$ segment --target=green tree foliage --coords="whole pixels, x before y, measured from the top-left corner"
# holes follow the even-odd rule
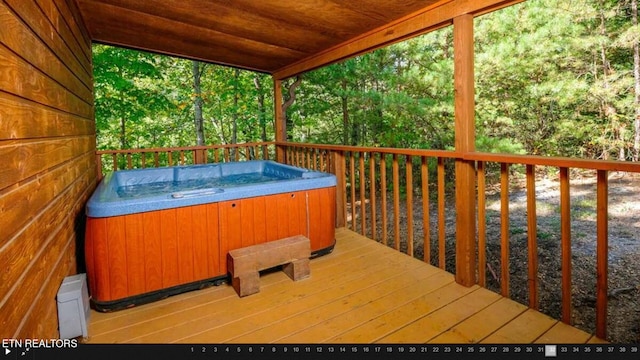
[[[161,86],[160,81],[164,78],[159,68],[163,66],[164,58],[145,53],[101,45],[94,45],[93,50],[95,93],[95,103],[97,127],[97,136],[100,140],[98,148],[125,148],[138,147],[145,144],[145,139],[159,137],[163,131],[162,125],[157,122],[145,121],[152,114],[165,113],[171,109],[172,105],[165,91]]]
[[[638,41],[638,27],[631,22],[631,1],[597,0],[531,0],[475,19],[475,48],[477,148],[482,151],[577,157],[630,159],[634,132],[633,47]],[[302,141],[413,148],[448,149],[453,146],[453,64],[452,31],[449,27],[307,74],[299,90],[299,103],[290,108],[289,116],[295,120],[294,139]]]
[[[527,4],[510,7],[478,19],[476,26],[477,127],[479,134],[479,149],[491,151],[524,152],[537,155],[570,155],[564,150],[578,148],[592,129],[585,125],[585,115],[591,112],[585,103],[589,87],[585,72],[584,53],[590,46],[582,39],[583,27],[574,20],[576,14],[572,11],[580,11],[580,6],[566,6],[554,0],[535,1]],[[581,72],[584,76],[575,76]]]
[[[93,52],[98,149],[168,147],[195,145],[197,141],[194,114],[197,95],[194,90],[193,61],[102,45],[94,45]],[[273,139],[273,104],[272,100],[273,86],[269,76],[230,68],[199,63],[204,140],[205,144],[222,144],[240,142],[250,142]]]
[[[476,129],[477,149],[482,151],[629,160],[637,157],[640,140],[636,113],[640,114],[640,72],[634,79],[634,54],[640,34],[632,16],[637,0],[529,0],[475,19]],[[286,111],[289,139],[295,141],[371,146],[436,149],[452,149],[454,142],[454,112],[452,27],[448,27],[351,59],[304,74],[299,86],[293,78],[283,82],[286,101],[289,86],[295,86],[295,100]],[[96,45],[94,55],[99,148],[106,148],[192,145],[196,143],[194,104],[197,98],[202,99],[202,121],[205,144],[273,140],[272,82],[267,75],[212,65],[200,66],[200,93],[194,91],[193,62],[185,60]]]
[[[299,99],[290,109],[289,117],[293,119],[295,126],[293,140],[352,145],[443,149],[450,148],[453,144],[453,54],[451,45],[452,31],[448,28],[355,58],[305,74],[304,80],[298,91]]]

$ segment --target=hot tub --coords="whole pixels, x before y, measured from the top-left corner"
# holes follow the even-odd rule
[[[97,310],[108,311],[156,300],[171,295],[221,282],[228,278],[226,259],[229,250],[303,234],[310,239],[312,255],[317,256],[331,252],[335,243],[335,176],[328,173],[311,171],[270,161],[248,161],[244,162],[116,171],[108,174],[100,183],[86,206],[87,223],[85,242],[85,255],[91,300]]]

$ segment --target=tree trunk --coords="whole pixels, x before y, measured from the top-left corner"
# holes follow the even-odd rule
[[[267,130],[265,102],[265,95],[261,84],[259,75],[256,74],[254,78],[254,85],[257,92],[258,112],[258,118],[261,131],[261,141],[266,143],[267,139]]]
[[[366,111],[366,108],[363,104],[363,100],[361,97],[357,102],[357,107],[355,112],[355,116],[350,118],[350,145],[357,146],[359,141],[360,141],[359,132],[360,123],[364,121],[363,116]],[[362,83],[364,82],[357,79],[355,81],[354,88],[358,90],[358,94],[362,94],[366,92],[366,84]]]
[[[238,81],[240,81],[240,69],[234,69],[233,72],[233,114],[231,126],[231,144],[238,144],[238,102],[240,97],[238,86]],[[231,158],[235,160],[237,148],[231,148]]]
[[[608,77],[611,68],[607,57],[605,44],[602,42],[600,46],[600,53],[602,68],[602,84],[604,91],[604,98],[601,104],[601,113],[605,120],[608,121],[613,131],[613,135],[614,139],[611,139],[611,146],[605,146],[605,148],[610,148],[614,147],[617,141],[615,140],[620,140],[622,131],[620,124],[615,119],[615,115],[616,111],[612,104],[609,102],[608,97],[610,90],[609,78]],[[600,34],[603,38],[607,38],[605,10],[605,3],[601,0],[599,4],[600,6]],[[622,143],[618,157],[624,159],[624,149]],[[604,150],[603,158],[607,160],[609,155],[608,150]]]
[[[287,110],[295,101],[296,96],[295,93],[295,89],[301,84],[302,80],[302,75],[298,75],[293,83],[289,86],[288,91],[288,98],[283,102],[282,107],[282,113],[284,114],[286,126],[287,138],[286,140],[289,141],[292,133],[293,127],[293,123],[287,114]]]
[[[126,134],[126,121],[124,116],[121,116],[120,122],[121,130],[120,139],[121,145],[121,149],[127,149]]]
[[[205,145],[204,125],[203,112],[202,114],[203,106],[203,102],[201,88],[201,77],[206,64],[196,61],[192,61],[193,86],[194,92],[194,116],[196,139],[196,145],[200,146]]]
[[[341,98],[342,106],[343,128],[343,145],[348,145],[349,143],[350,122],[349,117],[348,107],[347,84],[347,80],[343,78],[341,84],[342,90],[342,94]]]
[[[633,45],[634,53],[634,81],[635,99],[634,103],[635,107],[634,132],[634,146],[633,161],[638,161],[640,157],[640,45],[638,39],[636,38]],[[635,28],[638,24],[638,7],[637,0],[631,0],[632,14],[632,23]]]
[[[214,118],[212,119],[211,120],[211,125],[212,125],[214,129],[213,133],[217,135],[219,143],[224,144],[228,143],[227,142],[227,141],[223,124],[223,120],[218,120]]]
[[[122,105],[118,106],[120,113],[120,143],[121,141],[120,149],[127,149],[126,132],[126,116],[124,108]],[[119,96],[122,104],[124,102],[124,91],[121,87],[119,90]],[[119,77],[124,78],[123,70],[119,67]]]
[[[239,91],[238,87],[239,75],[239,69],[234,69],[234,81],[233,85],[234,89],[234,97],[233,104],[234,110],[233,115],[231,141],[232,145],[237,143],[237,127],[238,113]],[[233,151],[233,152],[235,156],[235,151]]]

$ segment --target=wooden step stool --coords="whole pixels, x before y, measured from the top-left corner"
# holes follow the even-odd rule
[[[292,280],[296,281],[306,278],[310,276],[309,260],[310,254],[310,240],[304,236],[300,235],[248,247],[236,249],[229,251],[227,258],[228,262],[227,266],[232,278],[232,285],[240,297],[242,297],[259,292],[259,271],[283,265],[283,270]]]

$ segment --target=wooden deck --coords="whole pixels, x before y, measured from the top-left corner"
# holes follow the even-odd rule
[[[573,343],[603,342],[597,338],[478,286],[467,288],[455,283],[453,275],[345,229],[338,229],[335,252],[311,261],[311,277],[294,283],[281,271],[261,275],[261,292],[240,299],[229,284],[182,294],[149,304],[111,313],[91,312],[88,343],[393,343]]]

